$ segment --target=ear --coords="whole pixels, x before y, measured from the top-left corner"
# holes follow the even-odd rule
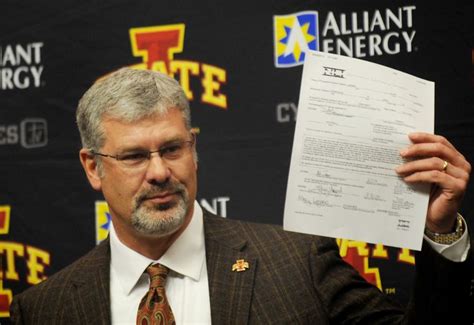
[[[194,168],[196,172],[198,169],[198,161],[197,144],[197,133],[200,132],[193,129],[191,130],[191,134],[193,138],[193,156]]]
[[[87,177],[91,185],[95,190],[100,191],[101,189],[101,180],[97,164],[94,158],[89,152],[88,150],[84,148],[80,150],[79,155],[80,160]]]

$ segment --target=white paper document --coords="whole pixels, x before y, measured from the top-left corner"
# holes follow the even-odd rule
[[[408,132],[419,131],[434,133],[434,83],[407,74],[396,70],[362,60],[320,52],[307,51],[305,58],[285,206],[284,226],[286,230],[354,240],[420,250],[422,241],[429,196],[429,185],[409,186],[393,170],[403,162],[398,152],[409,145]]]

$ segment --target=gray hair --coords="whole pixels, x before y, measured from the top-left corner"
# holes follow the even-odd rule
[[[163,115],[172,108],[176,108],[182,112],[184,121],[188,130],[192,129],[189,103],[183,90],[177,81],[166,75],[158,72],[147,70],[139,70],[128,68],[122,68],[95,82],[87,91],[80,100],[77,108],[76,117],[83,147],[98,152],[105,142],[105,135],[102,126],[102,120],[105,115],[127,122],[133,122],[157,114]]]

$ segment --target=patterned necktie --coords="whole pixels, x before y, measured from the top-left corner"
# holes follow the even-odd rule
[[[149,325],[162,324],[164,325],[175,324],[175,319],[165,293],[165,284],[169,269],[165,266],[158,264],[148,266],[146,271],[150,277],[150,289],[140,302],[137,317],[137,325]]]

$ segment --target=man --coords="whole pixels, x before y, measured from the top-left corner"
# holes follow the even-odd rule
[[[109,206],[113,224],[109,238],[79,260],[42,283],[15,297],[10,312],[15,323],[38,324],[147,324],[154,316],[144,309],[162,305],[155,316],[173,323],[256,324],[279,323],[328,324],[435,323],[443,319],[455,321],[467,316],[467,303],[469,296],[470,269],[467,260],[469,245],[465,223],[456,215],[469,178],[470,165],[447,140],[438,136],[418,133],[410,135],[413,145],[401,152],[404,158],[420,158],[398,167],[397,171],[408,183],[428,182],[433,184],[426,224],[433,238],[439,241],[444,240],[448,245],[425,242],[422,253],[417,255],[417,277],[412,301],[405,312],[377,289],[363,280],[350,266],[340,259],[334,239],[285,232],[276,226],[252,224],[216,217],[205,211],[195,202],[197,190],[195,136],[192,131],[188,103],[182,90],[176,81],[162,74],[124,68],[93,84],[81,100],[76,114],[83,146],[80,152],[80,159],[91,186],[102,192]],[[157,277],[166,279],[165,284],[153,284],[157,278],[147,270],[152,263],[166,270]]]

